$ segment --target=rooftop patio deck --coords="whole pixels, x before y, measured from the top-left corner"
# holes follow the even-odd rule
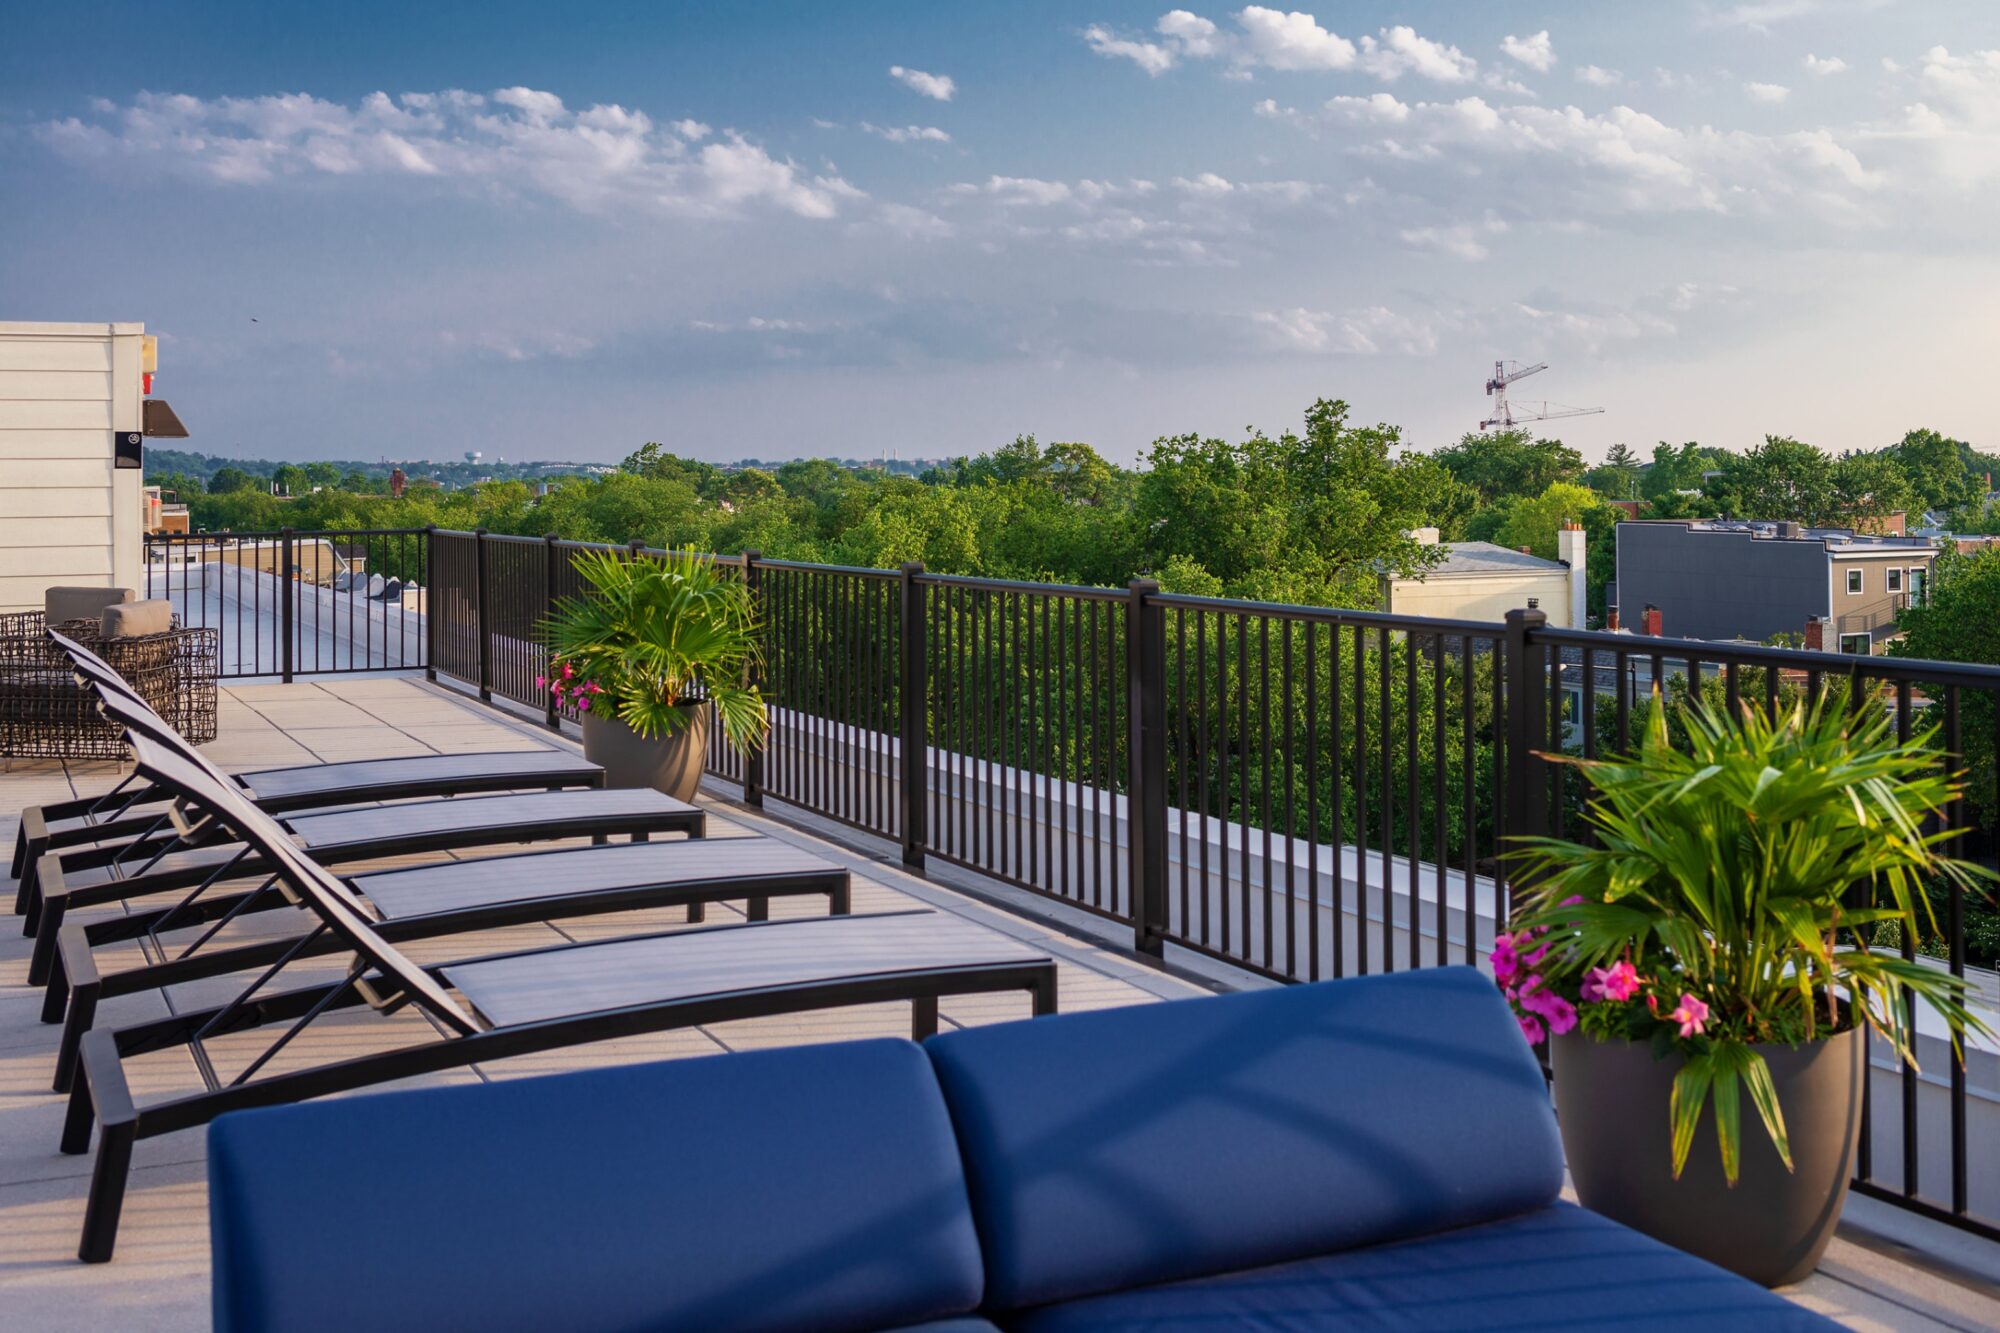
[[[54,1150],[64,1099],[47,1090],[58,1030],[38,1022],[40,996],[25,985],[28,944],[12,921],[0,926],[0,1307],[8,1329],[199,1328],[208,1322],[208,1246],[202,1136],[191,1132],[140,1144],[117,1259],[106,1266],[83,1266],[73,1259],[90,1157],[63,1157]],[[224,686],[220,737],[205,750],[231,770],[402,755],[496,751],[571,744],[532,724],[411,674]],[[1207,985],[1268,984],[1207,967],[1201,983],[1154,967],[1119,949],[1103,923],[998,886],[979,884],[949,869],[921,877],[904,872],[890,849],[862,845],[822,821],[763,813],[715,795],[706,796],[712,838],[762,834],[808,848],[854,870],[856,912],[926,905],[1044,949],[1057,959],[1064,1012],[1196,995]],[[1862,1225],[1838,1237],[1819,1273],[1787,1294],[1856,1328],[2000,1328],[2000,1249],[1858,1199],[1848,1213]],[[480,1067],[439,1078],[489,1081],[601,1063],[674,1058],[767,1046],[907,1033],[907,1007],[888,1005],[716,1025]],[[116,766],[0,760],[0,836],[10,843],[21,807],[105,790],[117,780]],[[324,1018],[288,1049],[283,1059],[312,1064],[422,1035],[423,1020],[407,1009],[387,1019],[367,1011]],[[482,936],[480,947],[522,948],[563,939],[605,938],[678,924],[676,911],[593,918],[588,922],[515,927]],[[171,1011],[215,994],[212,985],[181,987],[107,1004],[99,1022],[115,1023]],[[144,1097],[195,1086],[196,1072],[184,1052],[133,1061],[136,1089]],[[1002,996],[944,1001],[940,1017],[950,1027],[1025,1017],[1025,1000]],[[1991,1277],[1985,1289],[1943,1281],[1932,1264],[1906,1263],[1882,1237],[1892,1235],[1954,1268]],[[808,903],[778,900],[772,913],[815,911]],[[438,857],[407,857],[383,864],[408,864]]]

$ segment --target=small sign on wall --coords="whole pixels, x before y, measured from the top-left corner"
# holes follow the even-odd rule
[[[118,469],[136,469],[143,467],[143,433],[138,430],[114,431],[114,466]]]

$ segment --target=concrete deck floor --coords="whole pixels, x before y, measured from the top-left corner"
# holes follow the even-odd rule
[[[194,1329],[208,1324],[208,1255],[202,1135],[192,1131],[139,1144],[115,1261],[88,1267],[73,1259],[91,1157],[64,1157],[55,1150],[64,1099],[47,1090],[58,1029],[38,1022],[40,996],[24,984],[28,946],[11,915],[0,923],[0,1325],[12,1330]],[[569,743],[418,677],[377,677],[227,686],[221,698],[221,735],[205,749],[219,765],[234,770],[412,754],[512,750]],[[809,821],[782,822],[723,800],[703,799],[711,808],[711,836],[773,835],[852,867],[857,912],[928,905],[1035,944],[1059,959],[1061,1008],[1069,1011],[1197,995],[1203,989],[1093,943],[907,873],[859,848],[815,835]],[[1814,1277],[1788,1295],[1861,1329],[2000,1328],[2000,1301],[1842,1238]],[[428,1080],[493,1080],[607,1063],[715,1054],[756,1047],[907,1033],[907,1007],[887,1005],[710,1026],[479,1067]],[[118,778],[117,766],[0,760],[0,839],[10,848],[22,807],[107,790]],[[285,1051],[281,1063],[309,1064],[426,1037],[429,1027],[408,1010],[386,1019],[366,1010],[323,1019]],[[615,936],[679,923],[677,912],[631,913],[557,927],[523,926],[409,950],[422,959]],[[203,984],[106,1003],[99,1024],[134,1020],[215,1000],[217,984]],[[199,1087],[190,1058],[177,1052],[131,1062],[135,1091],[145,1099]],[[944,1003],[946,1025],[966,1025],[1025,1017],[1026,1000],[1003,996]],[[224,1056],[258,1049],[234,1038],[211,1047]],[[814,911],[808,903],[778,904],[773,913]],[[250,929],[282,929],[275,912]],[[733,905],[712,911],[711,922],[741,913]]]

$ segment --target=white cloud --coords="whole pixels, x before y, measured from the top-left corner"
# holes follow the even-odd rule
[[[1744,84],[1745,94],[1753,100],[1764,104],[1780,104],[1790,97],[1790,89],[1785,86],[1762,82],[1751,81]]]
[[[864,121],[859,126],[864,132],[884,139],[893,143],[912,143],[923,142],[950,143],[952,139],[949,133],[938,127],[926,127],[913,125],[898,127],[883,127]]]
[[[1098,54],[1107,58],[1123,58],[1131,60],[1149,75],[1156,76],[1174,68],[1179,61],[1179,53],[1173,46],[1144,41],[1121,38],[1101,25],[1093,25],[1083,30],[1084,41]]]
[[[1385,81],[1393,82],[1407,71],[1443,84],[1468,82],[1477,75],[1477,63],[1458,49],[1423,37],[1407,26],[1398,25],[1382,30],[1380,39],[1365,36],[1361,38],[1361,66]]]
[[[1429,322],[1378,305],[1339,312],[1318,311],[1299,307],[1256,313],[1250,318],[1271,345],[1281,350],[1321,354],[1342,353],[1364,355],[1391,353],[1428,356],[1437,353],[1440,330]]]
[[[1864,166],[1850,142],[1825,130],[1765,134],[1709,128],[1681,129],[1624,105],[1593,115],[1573,106],[1495,105],[1476,95],[1443,102],[1405,102],[1385,93],[1370,97],[1336,96],[1314,116],[1289,115],[1346,136],[1350,152],[1398,174],[1396,191],[1406,203],[1427,200],[1446,212],[1461,209],[1468,179],[1478,179],[1501,219],[1572,223],[1597,217],[1700,213],[1718,216],[1779,214],[1781,209],[1850,222],[1889,178]],[[1479,235],[1454,236],[1446,223],[1411,222],[1405,242],[1466,254],[1479,246]]]
[[[1578,67],[1575,77],[1581,82],[1595,87],[1607,88],[1623,83],[1623,75],[1617,71],[1604,68],[1591,64]]]
[[[1051,242],[1113,251],[1126,261],[1144,265],[1235,265],[1245,253],[1261,253],[1260,233],[1288,213],[1322,226],[1331,206],[1321,199],[1322,186],[1295,179],[1255,180],[1230,179],[1213,172],[1202,172],[1157,183],[1150,180],[1052,179],[1000,176],[952,185],[940,197],[956,224],[991,252],[1018,245]]]
[[[420,177],[506,194],[537,194],[586,211],[637,208],[692,215],[727,214],[762,205],[813,218],[833,217],[842,202],[864,196],[838,176],[809,174],[731,130],[712,140],[710,127],[690,119],[659,126],[643,112],[609,104],[571,111],[555,93],[516,87],[485,95],[458,90],[400,95],[371,94],[352,106],[302,94],[211,99],[141,92],[128,105],[100,104],[91,119],[72,117],[38,127],[43,141],[74,159],[118,161],[122,169],[167,171],[234,184],[258,184],[311,175],[388,179]]]
[[[1222,53],[1223,39],[1219,37],[1217,26],[1212,21],[1185,10],[1174,10],[1161,17],[1156,26],[1156,31],[1173,41],[1180,51],[1191,57],[1203,58],[1213,57]]]
[[[1506,223],[1490,212],[1481,222],[1405,229],[1397,234],[1406,247],[1420,251],[1434,253],[1470,262],[1486,259],[1490,253],[1485,239],[1508,231]]]
[[[1822,57],[1809,53],[1802,60],[1803,67],[1815,75],[1824,76],[1836,75],[1845,72],[1849,69],[1847,62],[1839,57]]]
[[[1710,7],[1704,18],[1710,26],[1747,28],[1757,31],[1764,31],[1779,23],[1816,15],[1870,10],[1884,7],[1891,0],[1740,0],[1717,9]]]
[[[1557,63],[1549,31],[1545,29],[1523,39],[1510,34],[1504,37],[1500,45],[1503,54],[1520,64],[1537,72],[1545,73]]]
[[[1250,5],[1234,15],[1242,32],[1236,57],[1239,63],[1277,70],[1344,70],[1354,65],[1358,53],[1354,43],[1320,26],[1313,14]]]
[[[888,71],[889,75],[920,95],[936,100],[948,102],[952,100],[958,87],[950,76],[934,74],[893,64]]]
[[[1237,31],[1223,31],[1214,21],[1186,10],[1171,10],[1154,23],[1154,38],[1124,35],[1100,23],[1082,29],[1083,40],[1097,55],[1130,61],[1149,75],[1158,76],[1190,60],[1226,61],[1232,76],[1247,77],[1254,71],[1335,72],[1359,69],[1385,81],[1395,81],[1407,73],[1444,83],[1466,83],[1479,75],[1478,62],[1455,47],[1423,36],[1408,26],[1394,25],[1353,41],[1321,25],[1312,13],[1249,5],[1231,15]]]
[[[1919,99],[1906,105],[1896,121],[1870,129],[1866,137],[1891,145],[1898,160],[1946,184],[1966,189],[2000,179],[2000,49],[1956,55],[1942,45],[1929,49],[1914,68],[1902,71]]]

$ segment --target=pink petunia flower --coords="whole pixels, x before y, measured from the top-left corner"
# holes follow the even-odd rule
[[[1491,962],[1496,980],[1504,987],[1513,982],[1521,971],[1521,961],[1510,936],[1502,934],[1496,938],[1491,955]]]
[[[1540,1044],[1545,1038],[1545,1034],[1542,1024],[1539,1019],[1531,1015],[1516,1015],[1517,1021],[1524,1036],[1530,1044]]]
[[[1588,1002],[1625,1001],[1639,990],[1640,979],[1635,967],[1629,961],[1621,960],[1607,968],[1593,968],[1587,972],[1581,988],[1582,999]]]
[[[1679,1023],[1679,1034],[1683,1039],[1702,1033],[1710,1014],[1709,1007],[1702,1001],[1690,994],[1684,993],[1680,998],[1678,1005],[1668,1016],[1669,1020]]]

